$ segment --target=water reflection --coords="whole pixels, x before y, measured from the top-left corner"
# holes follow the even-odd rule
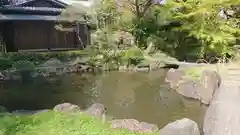
[[[118,118],[134,118],[140,121],[145,121],[150,123],[157,124],[161,127],[172,121],[185,117],[189,118],[197,122],[201,127],[206,107],[200,104],[200,102],[193,100],[187,100],[170,89],[166,83],[164,83],[164,78],[167,71],[159,70],[148,73],[136,73],[116,72],[112,72],[99,75],[87,74],[72,74],[64,76],[51,78],[42,78],[34,79],[29,83],[18,81],[14,81],[6,82],[1,90],[0,99],[1,104],[11,110],[22,109],[30,110],[39,109],[47,109],[52,108],[57,104],[67,102],[78,104],[81,108],[85,108],[91,105],[92,103],[97,102],[103,103],[106,107],[109,115]]]
[[[165,71],[157,71],[149,74],[145,73],[131,74],[133,73],[120,73],[118,72],[109,74],[102,78],[103,84],[101,90],[102,95],[100,101],[108,108],[108,112],[114,116],[118,118],[135,118],[141,121],[146,121],[152,123],[157,124],[161,127],[165,125],[171,121],[185,117],[195,120],[201,126],[206,107],[200,104],[200,102],[193,100],[187,100],[179,95],[168,87],[164,82]]]

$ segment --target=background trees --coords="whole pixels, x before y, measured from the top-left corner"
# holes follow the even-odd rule
[[[233,55],[234,45],[236,45],[239,40],[240,31],[239,18],[239,0],[192,0],[169,0],[165,1],[161,0],[100,0],[95,2],[94,6],[91,7],[90,12],[93,19],[97,25],[97,35],[103,39],[93,43],[105,45],[104,49],[113,47],[118,48],[120,43],[123,39],[122,36],[112,36],[119,31],[132,34],[134,41],[134,45],[142,49],[146,49],[151,42],[157,50],[161,50],[181,60],[195,60],[201,58],[211,61],[213,57],[225,57],[227,53],[229,56]],[[96,33],[94,34],[96,38]]]

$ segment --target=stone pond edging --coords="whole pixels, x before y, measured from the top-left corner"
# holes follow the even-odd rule
[[[114,119],[110,121],[111,127],[111,128],[115,129],[119,129],[124,128],[129,130],[133,132],[146,133],[156,133],[160,135],[177,135],[175,134],[182,135],[200,135],[200,133],[197,125],[196,122],[186,118],[185,118],[172,122],[167,125],[161,129],[159,130],[158,126],[157,125],[144,122],[140,122],[135,119]],[[105,122],[105,117],[106,109],[103,104],[98,103],[92,104],[89,108],[84,111],[83,112],[85,112],[90,115],[102,120],[102,122]],[[56,105],[52,110],[67,113],[73,113],[82,112],[81,110],[79,106],[69,103],[64,103]],[[46,109],[46,110],[29,111],[21,110],[10,113],[13,115],[31,115],[46,111],[50,111]],[[0,106],[0,108],[4,108],[3,111],[7,111],[6,110],[5,108]]]
[[[160,135],[200,135],[199,128],[198,130],[198,125],[193,121],[189,119],[185,118],[178,120],[174,122],[170,123],[164,127],[160,130]]]
[[[195,99],[199,100],[203,103],[209,105],[211,101],[216,90],[219,89],[221,82],[221,78],[219,74],[216,71],[212,70],[206,70],[196,71],[199,72],[198,75],[199,76],[189,75],[188,70],[191,70],[188,68],[184,68],[180,69],[171,69],[169,70],[165,79],[170,85],[172,89],[176,90],[177,93],[186,97]]]
[[[116,70],[114,71],[129,72],[147,72],[158,69],[164,67],[164,65],[159,63],[155,61],[145,65],[129,66],[120,66],[116,68],[112,68],[107,65],[107,64],[99,66],[89,64],[88,60],[83,58],[78,57],[74,59],[67,62],[62,62],[56,58],[52,58],[41,64],[36,66],[34,69],[27,69],[27,66],[24,72],[28,72],[30,77],[36,77],[41,76],[45,77],[52,76],[56,76],[63,75],[69,73],[73,73],[92,72],[96,72],[111,71]],[[22,78],[21,73],[23,70],[18,69],[14,68],[10,68],[12,69],[4,70],[0,71],[0,80],[19,80]]]

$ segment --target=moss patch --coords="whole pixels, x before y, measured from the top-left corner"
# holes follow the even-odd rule
[[[199,80],[201,78],[202,72],[205,68],[206,67],[190,67],[192,68],[188,68],[185,70],[185,74],[184,78],[196,80]]]
[[[211,71],[215,71],[219,73],[220,72],[221,72],[218,65],[210,65],[208,66],[204,66],[194,67],[186,68],[185,71],[185,76],[183,77],[190,79],[199,80],[201,78],[202,74],[203,71],[206,70]]]
[[[68,115],[61,113],[51,111],[49,112],[43,112],[36,115],[28,116],[20,116],[4,115],[0,115],[0,135],[55,135],[141,135],[140,133],[136,133],[125,130],[124,129],[120,130],[115,129],[111,129],[109,124],[103,124],[98,120],[95,118],[85,114],[79,114]]]

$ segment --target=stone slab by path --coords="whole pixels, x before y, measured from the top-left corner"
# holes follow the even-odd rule
[[[228,65],[224,68],[226,68],[226,72],[223,74],[221,74],[222,82],[220,88],[216,92],[212,101],[208,109],[207,110],[204,120],[204,135],[240,135],[240,65]]]

